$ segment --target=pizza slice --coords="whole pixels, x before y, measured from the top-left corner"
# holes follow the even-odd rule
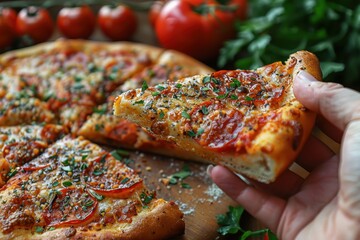
[[[50,124],[43,125],[30,125],[6,127],[0,127],[0,187],[5,184],[8,178],[15,174],[19,169],[22,166],[39,155],[54,142],[66,134],[66,130],[63,126]]]
[[[242,70],[220,71],[207,75],[199,75],[181,79],[175,82],[159,85],[125,92],[116,99],[114,105],[114,111],[115,115],[129,120],[141,126],[158,138],[176,143],[179,148],[191,150],[191,155],[212,163],[224,165],[237,172],[266,183],[272,182],[293,162],[311,131],[315,118],[315,114],[306,109],[295,98],[292,88],[294,76],[301,70],[307,71],[320,80],[321,74],[318,60],[315,55],[306,51],[300,51],[291,55],[285,63],[277,62],[259,68],[255,70]]]
[[[212,72],[213,70],[205,65],[181,53],[167,49],[159,58],[155,64],[145,68],[129,79],[108,97],[107,104],[101,105],[96,108],[94,114],[92,114],[78,132],[79,135],[83,136],[92,141],[117,147],[132,149],[136,149],[175,157],[184,157],[189,156],[184,151],[178,148],[171,142],[156,139],[147,133],[138,125],[124,119],[114,116],[112,112],[112,107],[115,97],[127,90],[141,87],[142,85],[147,86],[154,86],[163,83],[167,80],[174,81],[182,77],[191,76],[195,74],[203,74]],[[161,90],[161,84],[157,87]]]
[[[114,158],[111,154],[100,147],[82,138],[65,137],[48,148],[43,154],[24,165],[0,190],[0,215],[0,239],[14,238],[37,239],[139,239],[167,239],[184,233],[184,226],[183,215],[175,203],[156,198],[156,194],[145,187],[143,179],[124,164]]]
[[[30,97],[23,97],[19,98],[13,97],[6,97],[1,99],[0,100],[0,126],[12,126],[21,124],[42,123],[52,123],[56,122],[56,116],[49,109],[47,103],[43,102],[36,98]]]

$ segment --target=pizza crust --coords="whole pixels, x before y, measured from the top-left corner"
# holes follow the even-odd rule
[[[33,233],[23,229],[18,229],[7,235],[0,234],[1,239],[7,240],[13,239],[24,240],[28,239],[39,240],[45,240],[78,239],[101,239],[108,240],[112,239],[131,240],[155,240],[168,239],[180,235],[184,233],[185,224],[183,220],[183,214],[175,203],[171,202],[167,202],[161,199],[156,199],[148,209],[145,209],[136,216],[131,223],[114,224],[97,231],[94,230],[82,231],[78,229],[69,227],[56,229],[52,231],[47,231],[41,234]]]

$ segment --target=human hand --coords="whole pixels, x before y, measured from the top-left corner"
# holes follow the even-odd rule
[[[346,88],[338,84],[319,82],[306,72],[302,71],[296,77],[294,81],[294,94],[303,105],[319,114],[318,127],[336,142],[341,143],[341,150],[339,154],[333,153],[324,143],[312,136],[305,145],[296,162],[311,173],[305,180],[289,170],[284,173],[274,183],[266,185],[251,181],[252,185],[247,184],[225,167],[217,166],[210,168],[209,173],[216,184],[227,194],[241,205],[253,216],[265,224],[281,239],[360,239],[360,230],[359,226],[360,220],[360,93]]]

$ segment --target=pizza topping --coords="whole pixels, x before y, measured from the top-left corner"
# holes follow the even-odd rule
[[[34,204],[32,196],[28,194],[19,193],[16,197],[10,199],[8,203],[0,205],[0,224],[2,227],[2,232],[5,234],[11,233],[14,229],[19,227],[24,228],[31,228],[35,223],[34,212],[34,208],[35,204]]]
[[[110,154],[106,154],[90,162],[84,173],[84,181],[86,185],[97,193],[101,195],[106,196],[117,198],[124,198],[128,197],[133,194],[134,191],[143,187],[143,184],[141,178],[134,174],[133,170],[129,168],[124,164],[114,159]]]
[[[231,145],[236,139],[243,126],[241,123],[243,119],[243,115],[240,111],[233,109],[227,109],[222,103],[208,101],[201,104],[194,108],[191,113],[191,117],[190,126],[191,130],[188,130],[188,134],[196,138],[200,145],[219,150],[224,150],[233,145]],[[206,114],[202,113],[205,112]]]
[[[43,142],[37,141],[30,141],[26,142],[16,142],[6,145],[3,149],[3,155],[12,165],[17,166],[21,166],[23,165],[41,153],[47,146],[47,144]]]
[[[91,221],[95,214],[98,204],[97,200],[91,195],[87,193],[87,192],[80,188],[71,187],[62,189],[56,192],[50,200],[47,208],[44,214],[44,218],[47,225],[51,227],[57,227],[72,226],[87,223]]]

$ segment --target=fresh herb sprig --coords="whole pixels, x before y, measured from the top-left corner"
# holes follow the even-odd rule
[[[219,226],[218,231],[221,235],[225,235],[241,233],[239,240],[244,240],[250,237],[263,236],[267,236],[269,240],[277,240],[277,237],[267,228],[254,231],[248,230],[243,229],[240,225],[240,221],[242,216],[244,212],[244,208],[240,206],[237,207],[229,206],[229,211],[224,214],[217,215],[217,222]]]
[[[280,60],[286,60],[290,54],[298,50],[307,50],[316,54],[320,61],[325,81],[335,81],[353,87],[360,87],[360,60],[359,56],[360,50],[360,6],[356,1],[348,0],[325,0],[321,1],[309,0],[300,1],[292,0],[254,0],[250,2],[249,19],[236,25],[237,31],[237,38],[226,42],[221,51],[218,61],[219,68],[226,66],[245,69],[254,68]]]

